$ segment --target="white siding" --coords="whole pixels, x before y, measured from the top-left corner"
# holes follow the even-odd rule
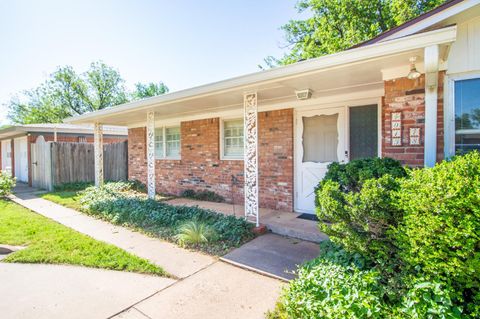
[[[448,61],[448,74],[455,74],[467,72],[476,72],[480,71],[480,17],[478,17],[458,25],[457,30],[457,40],[452,45]]]

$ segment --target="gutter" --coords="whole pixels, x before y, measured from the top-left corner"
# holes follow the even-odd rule
[[[119,114],[137,111],[146,110],[172,102],[179,102],[210,95],[228,92],[237,89],[253,89],[260,83],[264,84],[278,80],[298,77],[305,74],[319,72],[379,58],[390,55],[395,55],[407,51],[423,48],[432,45],[450,43],[456,40],[456,25],[440,29],[382,42],[345,51],[268,70],[249,74],[221,81],[195,87],[137,101],[65,119],[64,122],[77,124],[84,123],[91,123],[114,114]]]

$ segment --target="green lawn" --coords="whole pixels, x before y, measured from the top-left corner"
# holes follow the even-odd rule
[[[63,206],[77,210],[80,210],[80,205],[77,191],[59,191],[55,192],[47,193],[39,195],[40,197],[50,201],[54,202]]]
[[[0,243],[19,246],[27,246],[27,248],[17,251],[7,256],[2,262],[36,263],[67,264],[126,271],[167,276],[166,272],[161,268],[143,259],[129,253],[115,246],[96,240],[46,218],[7,200],[0,199]],[[64,198],[65,202],[71,199]]]

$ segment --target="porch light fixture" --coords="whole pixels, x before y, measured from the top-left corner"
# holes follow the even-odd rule
[[[413,80],[419,78],[421,74],[416,68],[415,64],[416,60],[416,57],[412,57],[409,59],[410,63],[410,71],[407,77],[408,79]]]
[[[303,90],[296,90],[295,93],[298,100],[306,100],[310,98],[312,94],[312,91],[309,89],[305,89]]]

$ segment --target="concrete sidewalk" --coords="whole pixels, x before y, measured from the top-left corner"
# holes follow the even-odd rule
[[[117,246],[140,257],[147,259],[156,264],[162,267],[169,273],[179,278],[184,278],[214,263],[216,259],[208,255],[183,249],[171,243],[147,236],[120,226],[116,226],[104,221],[94,218],[44,199],[38,197],[31,193],[24,192],[10,197],[13,201],[42,215],[91,237]]]
[[[73,266],[34,264],[20,264],[0,263],[0,318],[7,319],[20,319],[83,318],[100,319],[107,318],[123,310],[139,300],[147,298],[174,283],[175,280],[159,277],[125,272],[105,270]]]
[[[171,283],[171,279],[162,278],[163,282],[158,283],[155,277],[149,277],[158,287],[165,287],[156,290],[153,294],[150,286],[141,288],[141,279],[139,282],[141,293],[137,294],[135,288],[129,288],[128,280],[122,289],[123,280],[120,276],[111,283],[107,280],[98,279],[94,275],[89,277],[87,273],[89,269],[71,267],[75,271],[86,273],[78,277],[82,283],[92,281],[98,284],[92,293],[89,288],[80,285],[70,284],[68,290],[55,280],[64,281],[60,270],[58,278],[53,275],[40,275],[48,280],[38,283],[41,288],[30,293],[21,280],[23,265],[13,264],[12,267],[17,267],[17,284],[13,283],[8,287],[19,296],[17,301],[9,300],[16,305],[8,308],[0,307],[0,318],[42,318],[43,312],[47,318],[76,318],[77,307],[82,318],[120,318],[137,319],[184,318],[263,318],[266,311],[273,308],[284,284],[279,280],[237,267],[203,254],[182,249],[170,243],[141,234],[82,214],[76,211],[37,197],[28,191],[11,196],[12,200],[38,213],[94,238],[113,244],[134,254],[147,259],[159,265],[180,279]],[[98,297],[98,305],[86,306],[81,302],[75,303],[75,296],[85,294],[85,299],[96,298],[98,291],[106,293],[105,298]],[[109,288],[122,290],[122,296],[131,298],[108,309],[109,298],[115,296],[115,292],[110,292]],[[52,312],[58,305],[61,309],[63,304],[71,311],[72,315]],[[38,296],[42,291],[46,291],[43,299]],[[112,311],[105,315],[108,311],[103,312],[104,308]],[[54,308],[50,308],[50,303],[54,303]]]

